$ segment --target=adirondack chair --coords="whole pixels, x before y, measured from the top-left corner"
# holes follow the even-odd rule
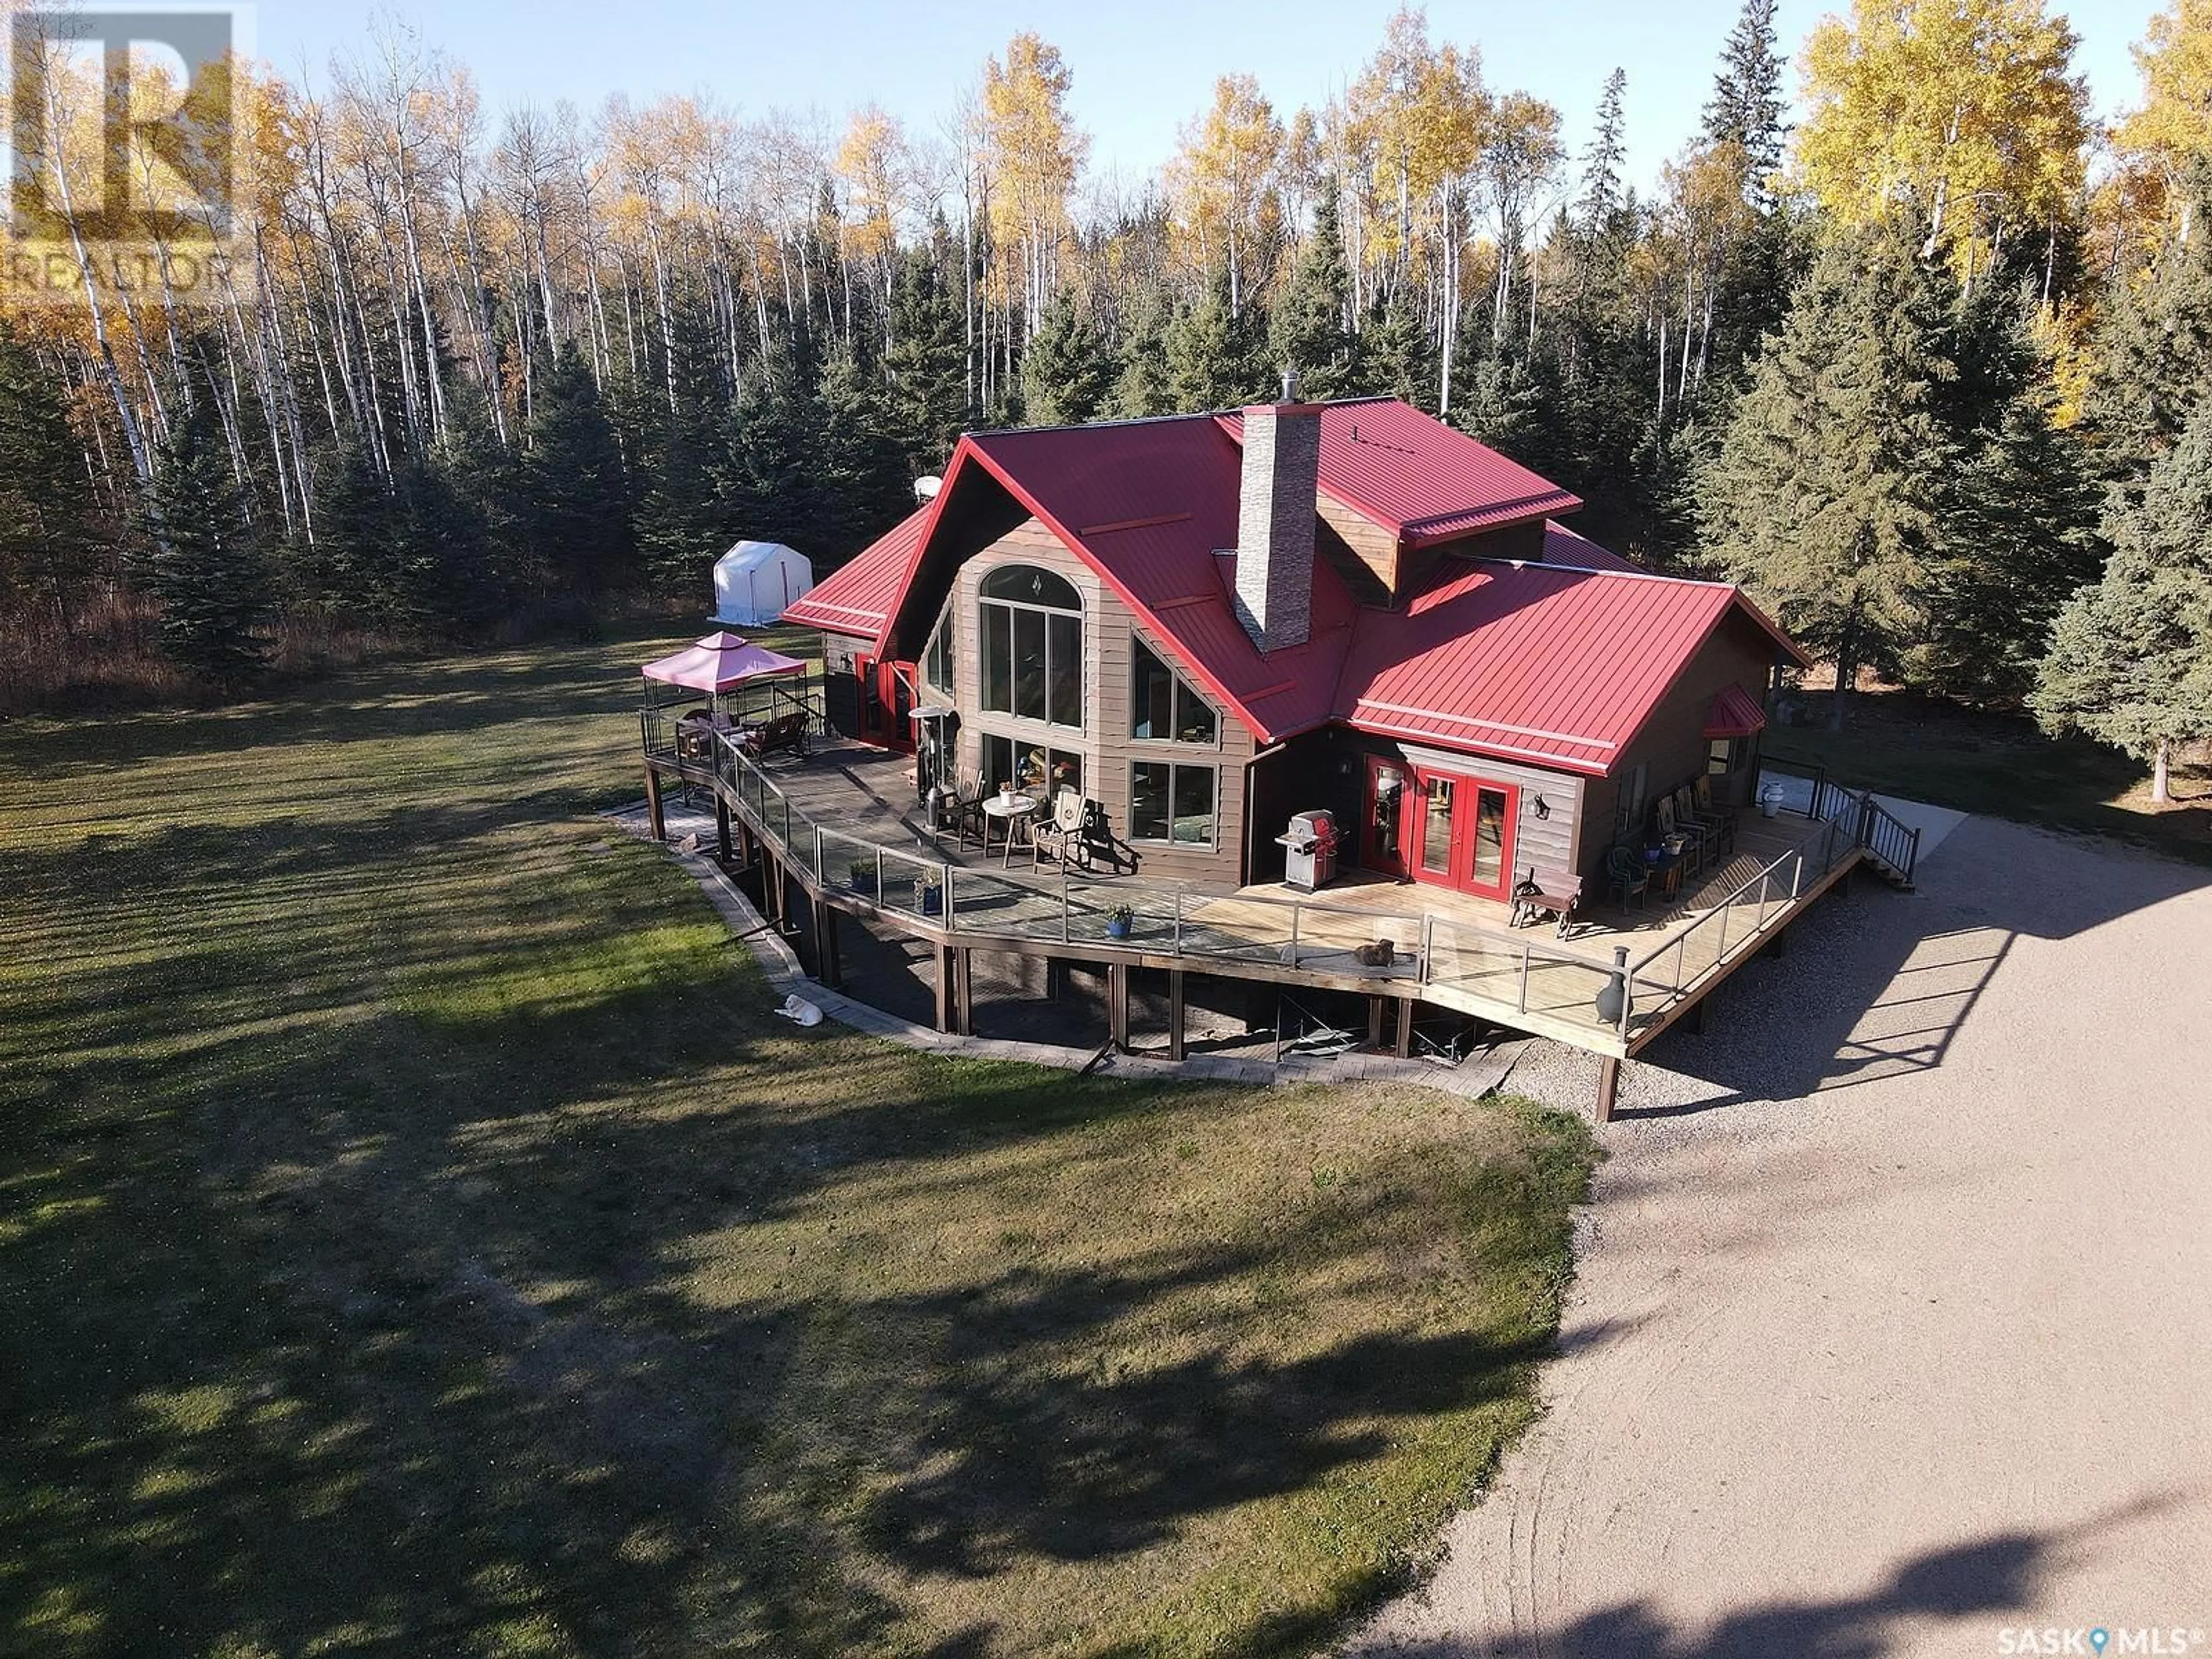
[[[1052,818],[1034,827],[1031,842],[1033,868],[1048,855],[1066,861],[1072,860],[1081,866],[1088,863],[1080,838],[1085,800],[1076,789],[1063,786],[1054,797]]]
[[[1705,832],[1695,823],[1684,821],[1678,817],[1672,796],[1662,795],[1656,801],[1655,809],[1657,828],[1662,840],[1679,836],[1684,841],[1684,855],[1692,874],[1701,873],[1705,865],[1706,844]]]
[[[1619,893],[1620,908],[1626,909],[1632,899],[1640,904],[1648,894],[1650,876],[1648,866],[1634,847],[1624,843],[1613,847],[1607,854],[1607,873],[1613,890]]]
[[[1531,926],[1547,916],[1556,920],[1556,937],[1566,938],[1582,890],[1582,877],[1553,872],[1540,875],[1532,865],[1513,890],[1512,926]]]
[[[1700,775],[1695,779],[1692,787],[1692,805],[1698,821],[1717,837],[1717,842],[1724,852],[1733,854],[1735,836],[1736,813],[1716,803],[1710,775]]]

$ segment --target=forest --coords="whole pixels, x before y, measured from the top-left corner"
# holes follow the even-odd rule
[[[1401,10],[1325,108],[1279,110],[1252,76],[1224,73],[1148,180],[1094,177],[1067,105],[1077,68],[1037,34],[1017,33],[926,131],[865,103],[838,118],[778,112],[744,119],[700,99],[486,112],[465,67],[389,23],[313,87],[235,65],[247,145],[241,258],[227,304],[190,304],[85,270],[89,305],[0,305],[0,712],[248,693],[264,676],[414,642],[572,636],[629,609],[703,596],[711,556],[739,536],[789,542],[829,569],[897,520],[963,429],[1216,409],[1271,394],[1289,368],[1308,396],[1400,395],[1579,493],[1582,531],[1654,568],[1740,580],[1850,690],[1867,678],[2088,733],[2155,766],[2212,734],[2212,0],[2173,0],[2138,46],[2138,102],[2112,125],[2093,122],[2069,24],[2036,0],[1861,0],[1787,51],[1769,0],[1749,0],[1715,54],[1710,99],[1649,192],[1625,177],[1625,71],[1592,78],[1593,140],[1570,155],[1557,107],[1485,80],[1479,42],[1438,40],[1421,11]],[[71,112],[56,99],[46,143],[66,173]]]

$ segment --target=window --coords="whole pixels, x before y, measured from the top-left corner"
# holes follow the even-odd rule
[[[1211,744],[1218,741],[1218,720],[1214,710],[1200,698],[1186,681],[1169,667],[1140,641],[1133,641],[1132,738],[1146,740],[1169,740]]]
[[[1207,848],[1214,846],[1218,769],[1211,766],[1179,764],[1164,762],[1139,762],[1132,763],[1130,787],[1130,840]]]
[[[1072,584],[1054,573],[1027,566],[1007,566],[986,574],[981,586],[981,706],[983,710],[1079,730],[1085,726],[1082,694],[1083,629],[1080,597]]]
[[[1753,739],[1747,738],[1716,738],[1709,740],[1709,774],[1717,777],[1743,769],[1748,762]]]
[[[927,683],[946,693],[949,698],[954,688],[953,618],[949,610],[940,619],[925,653],[924,672]]]
[[[1001,783],[1011,782],[1017,790],[1049,800],[1063,787],[1084,791],[1084,760],[1080,753],[1043,745],[1036,745],[1001,734],[986,732],[981,735],[981,753],[983,767],[981,784],[985,791],[994,792]]]

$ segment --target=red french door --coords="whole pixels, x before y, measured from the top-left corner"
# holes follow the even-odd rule
[[[1417,769],[1401,813],[1405,822],[1402,856],[1414,878],[1503,902],[1513,884],[1512,855],[1518,791],[1512,786]]]
[[[860,698],[860,736],[865,742],[910,752],[915,744],[909,715],[915,704],[915,664],[876,659],[862,656],[854,659]]]

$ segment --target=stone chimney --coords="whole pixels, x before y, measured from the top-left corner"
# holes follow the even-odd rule
[[[1321,405],[1297,403],[1295,374],[1285,374],[1283,401],[1243,410],[1243,454],[1234,598],[1237,617],[1262,653],[1304,643],[1310,636],[1316,537]]]

